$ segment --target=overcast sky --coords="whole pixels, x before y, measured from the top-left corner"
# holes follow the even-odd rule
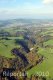
[[[42,19],[53,19],[53,0],[0,0],[0,21],[2,19],[6,19],[19,18],[29,18]]]

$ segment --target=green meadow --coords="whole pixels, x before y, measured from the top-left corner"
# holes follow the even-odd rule
[[[44,46],[51,46],[49,47],[44,48],[46,47],[40,47],[39,45],[38,53],[39,55],[43,55],[44,56],[44,60],[36,66],[35,66],[31,69],[27,71],[28,75],[29,78],[32,74],[35,75],[42,76],[47,78],[47,80],[49,80],[53,79],[53,48],[50,47],[53,46],[53,39],[51,39],[43,43]],[[42,34],[46,34],[44,33],[48,34],[46,33],[50,31],[51,32],[52,30],[53,29],[48,29],[49,31],[43,32],[40,33]],[[52,36],[53,36],[53,35],[52,34]]]
[[[44,59],[42,63],[40,63],[36,66],[35,66],[31,69],[27,71],[28,73],[28,77],[30,77],[33,73],[34,75],[37,74],[37,71],[38,73],[42,72],[42,75],[44,73],[43,77],[44,76],[46,76],[47,78],[51,78],[49,77],[53,78],[53,61],[52,63],[53,59],[53,49],[45,48],[47,49],[39,48],[39,52],[38,50],[39,55],[43,55],[44,57]],[[46,75],[48,71],[49,75],[47,76]],[[39,74],[39,75],[40,75],[41,74]],[[50,79],[48,79],[48,80],[49,80]]]
[[[8,58],[14,58],[16,56],[12,55],[11,50],[14,48],[20,48],[20,47],[19,43],[17,46],[15,43],[15,39],[20,39],[18,40],[23,39],[22,35],[21,37],[9,37],[7,38],[11,40],[3,40],[5,39],[1,40],[0,41],[0,55],[3,56],[7,57]]]

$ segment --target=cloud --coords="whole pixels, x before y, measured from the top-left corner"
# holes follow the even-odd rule
[[[49,4],[53,3],[53,0],[43,0],[44,5],[45,4]]]

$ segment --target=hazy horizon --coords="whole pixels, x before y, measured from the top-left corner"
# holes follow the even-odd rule
[[[1,0],[0,3],[0,20],[14,19],[21,19],[19,18],[26,19],[53,19],[53,0]]]

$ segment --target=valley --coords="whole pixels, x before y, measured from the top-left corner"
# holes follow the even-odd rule
[[[11,72],[20,73],[20,72],[23,73],[25,75],[26,73],[26,76],[22,77],[24,76],[19,77],[21,76],[13,76],[15,79],[14,80],[49,80],[53,80],[53,61],[52,63],[53,59],[53,27],[51,24],[50,26],[50,21],[46,21],[46,23],[44,20],[40,22],[40,20],[12,20],[10,21],[2,22],[3,25],[0,27],[0,74],[4,71],[6,71],[7,73],[8,69],[15,69]],[[12,80],[14,79],[11,78],[13,77],[6,77],[5,76],[6,80]],[[4,78],[5,77],[1,77],[2,79],[3,80]],[[45,24],[47,23],[48,25]],[[53,22],[52,20],[51,22]],[[7,24],[4,24],[5,23]]]

